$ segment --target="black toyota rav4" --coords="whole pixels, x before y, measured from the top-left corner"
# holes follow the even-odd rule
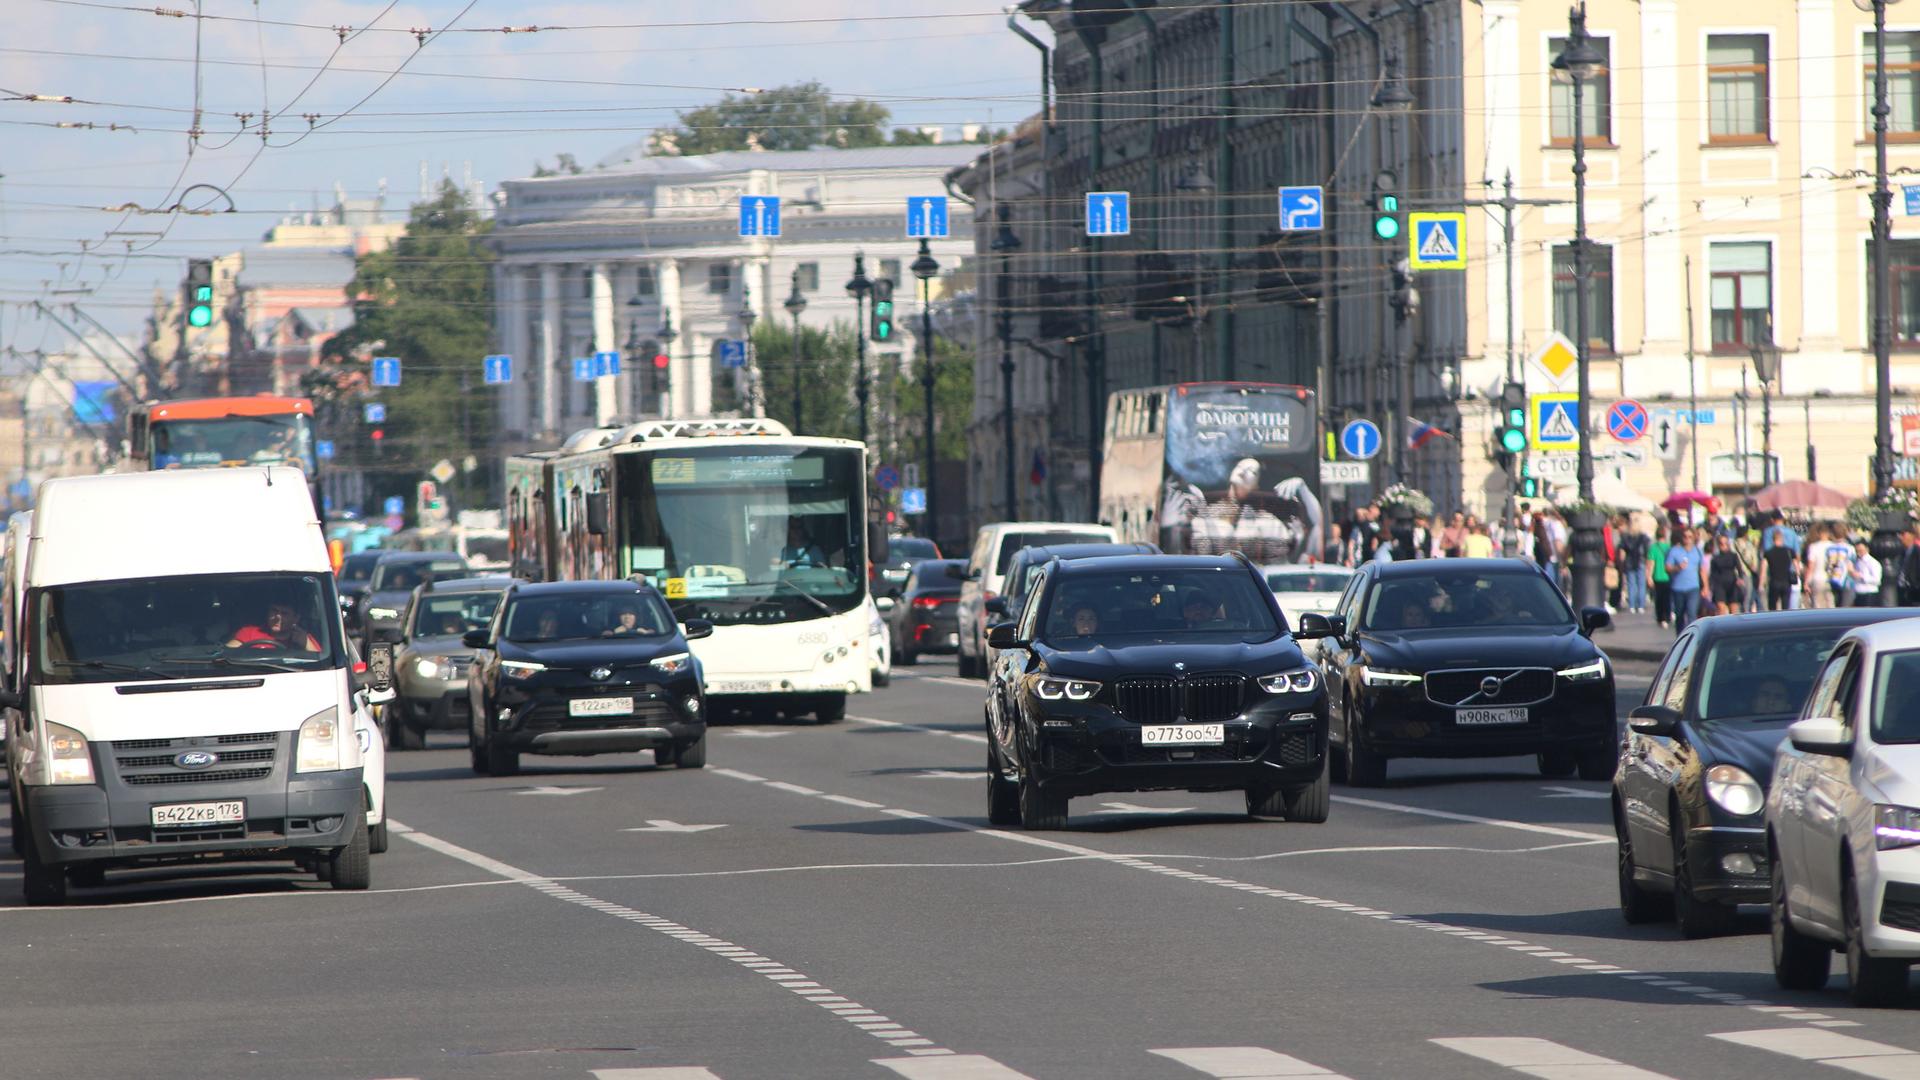
[[[1105,792],[1160,790],[1244,790],[1249,815],[1319,823],[1328,816],[1327,707],[1318,671],[1303,655],[1294,638],[1324,635],[1327,625],[1318,615],[1293,634],[1257,569],[1239,555],[1216,557],[1137,555],[1049,562],[1039,573],[1017,622],[995,625],[988,641],[997,651],[987,703],[989,820],[1039,830],[1065,827],[1069,798]]]

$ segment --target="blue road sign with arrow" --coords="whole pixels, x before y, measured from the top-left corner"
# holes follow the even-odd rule
[[[915,487],[901,488],[900,497],[900,508],[902,513],[911,514],[922,514],[926,512],[926,493],[924,488]]]
[[[400,496],[388,496],[383,503],[383,509],[386,515],[392,516],[404,514],[405,505],[404,498]]]
[[[385,421],[387,414],[383,403],[369,403],[364,406],[363,415],[366,423],[380,423]]]
[[[317,458],[321,460],[332,460],[335,455],[335,443],[330,440],[317,440],[315,445]]]
[[[1126,192],[1089,192],[1086,196],[1086,233],[1090,236],[1122,236],[1130,234],[1130,195]]]
[[[1920,216],[1920,185],[1902,185],[1905,215],[1910,216]]]
[[[572,373],[575,381],[591,381],[594,377],[594,361],[589,357],[574,357],[572,361]]]
[[[378,387],[395,387],[401,384],[401,360],[396,357],[375,357],[371,363],[371,384]]]
[[[1374,422],[1364,419],[1356,419],[1346,424],[1341,431],[1339,441],[1342,451],[1352,458],[1360,460],[1369,460],[1379,452],[1382,442],[1381,430]]]
[[[943,196],[919,196],[907,198],[907,237],[911,239],[930,238],[947,238],[950,234],[949,228],[948,199]]]
[[[485,382],[490,385],[511,383],[512,377],[512,356],[497,354],[486,356],[483,360],[483,373]]]
[[[620,353],[613,351],[601,351],[593,354],[592,358],[592,373],[594,377],[616,376],[621,373],[620,362]]]
[[[723,368],[732,369],[744,368],[746,362],[746,346],[744,340],[734,339],[723,339],[718,344],[718,357]]]
[[[739,207],[739,236],[744,237],[779,237],[781,233],[781,196],[741,196]]]
[[[1324,228],[1324,196],[1322,187],[1315,186],[1283,187],[1279,189],[1279,209],[1281,231],[1316,231]]]

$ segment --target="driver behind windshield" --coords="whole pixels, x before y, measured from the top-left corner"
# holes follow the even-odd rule
[[[810,540],[802,523],[797,519],[789,519],[787,529],[787,543],[780,549],[779,560],[782,566],[789,569],[826,567],[826,556],[821,547]]]
[[[1186,629],[1201,629],[1224,618],[1220,604],[1205,593],[1199,590],[1188,592],[1182,603],[1182,616]]]
[[[281,602],[268,603],[259,622],[240,627],[225,644],[229,648],[275,648],[318,653],[321,645],[315,637],[300,626],[297,612],[291,605]]]

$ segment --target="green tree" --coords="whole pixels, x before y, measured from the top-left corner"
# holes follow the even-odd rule
[[[842,321],[825,330],[803,325],[801,331],[802,348],[797,359],[789,320],[765,320],[756,326],[754,337],[755,356],[760,367],[768,416],[785,424],[797,434],[850,439],[858,437],[857,400],[855,396],[857,338],[852,324]],[[799,391],[801,416],[795,420],[795,388]]]
[[[823,84],[810,81],[742,95],[727,94],[717,103],[678,114],[679,125],[665,132],[658,145],[670,145],[676,154],[691,155],[743,150],[797,150],[819,145],[847,148],[883,145],[891,112],[883,105],[862,99],[837,100]]]
[[[481,359],[491,350],[492,254],[483,239],[489,229],[459,187],[447,181],[433,199],[413,205],[407,231],[388,250],[360,255],[348,291],[354,299],[355,325],[330,340],[324,353],[339,362],[368,351],[402,359],[403,382],[399,387],[370,390],[368,398],[386,405],[385,437],[376,449],[365,424],[339,433],[338,464],[368,470],[376,501],[388,494],[407,494],[442,457],[459,465],[469,453],[485,460],[494,426],[492,397],[481,393]],[[453,492],[457,507],[485,504],[489,472],[461,473]]]
[[[974,355],[971,350],[943,338],[936,338],[934,398],[936,431],[935,454],[940,461],[964,460],[968,457],[967,427],[972,417],[974,386]],[[893,390],[901,415],[900,451],[903,460],[924,462],[925,415],[922,376],[923,357],[917,349],[908,370],[897,376]]]

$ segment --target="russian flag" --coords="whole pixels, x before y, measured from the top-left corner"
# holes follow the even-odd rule
[[[1031,462],[1029,479],[1032,486],[1039,486],[1045,483],[1047,475],[1045,458],[1041,450],[1037,447],[1033,453]]]
[[[1446,430],[1408,416],[1407,420],[1409,433],[1407,441],[1408,449],[1419,449],[1435,438],[1453,438]]]

